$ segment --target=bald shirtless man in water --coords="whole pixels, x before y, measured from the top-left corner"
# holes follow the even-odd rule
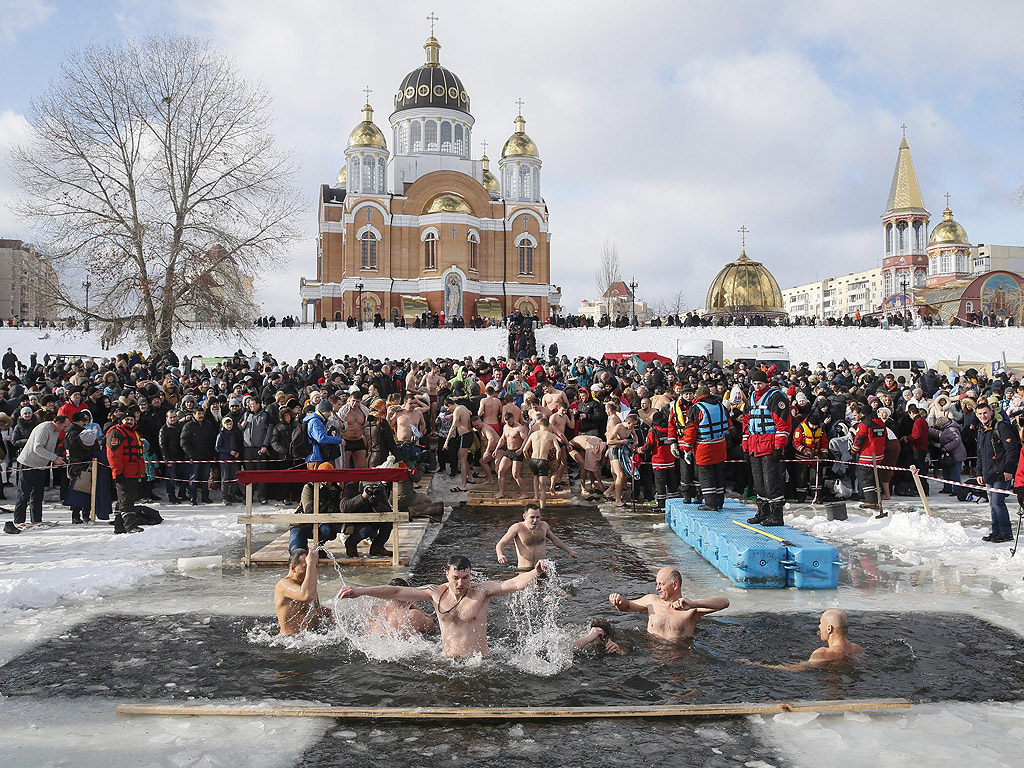
[[[728,608],[730,603],[726,597],[701,600],[690,600],[681,596],[681,575],[676,568],[661,568],[656,577],[656,594],[648,594],[636,600],[630,600],[617,593],[610,594],[609,599],[616,610],[630,612],[645,612],[649,615],[647,631],[651,635],[669,642],[678,642],[692,637],[702,616]]]
[[[430,601],[434,604],[440,629],[443,653],[450,658],[465,659],[477,654],[485,657],[489,656],[487,637],[488,608],[492,597],[506,595],[524,589],[544,570],[543,561],[538,562],[535,568],[505,581],[472,583],[472,567],[468,558],[456,555],[450,558],[445,569],[446,584],[420,588],[393,586],[361,587],[343,587],[338,594],[339,599],[367,596],[410,603]]]
[[[333,622],[333,615],[330,610],[322,607],[319,601],[317,579],[318,549],[310,553],[300,548],[292,551],[289,558],[289,574],[280,580],[275,587],[275,607],[281,634],[292,635],[304,631],[317,629],[324,621]]]
[[[838,609],[828,609],[819,617],[818,636],[828,646],[814,650],[807,661],[788,665],[767,665],[748,662],[764,667],[794,672],[817,668],[831,663],[851,660],[863,655],[864,649],[848,640],[849,619],[845,611]]]

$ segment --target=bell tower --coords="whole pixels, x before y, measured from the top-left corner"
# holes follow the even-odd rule
[[[928,260],[927,249],[930,214],[924,205],[906,136],[906,125],[902,125],[903,133],[885,211],[882,216],[884,243],[882,266],[883,296],[887,298],[900,290],[904,276],[909,290],[924,287],[927,277]]]

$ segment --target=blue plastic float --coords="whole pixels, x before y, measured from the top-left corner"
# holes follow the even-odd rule
[[[743,588],[782,588],[790,586],[800,589],[834,589],[838,587],[840,559],[838,549],[806,533],[788,526],[755,527],[757,531],[735,524],[744,523],[753,513],[751,508],[729,498],[719,512],[698,511],[696,504],[686,504],[676,497],[666,501],[666,521],[672,530],[735,584]]]

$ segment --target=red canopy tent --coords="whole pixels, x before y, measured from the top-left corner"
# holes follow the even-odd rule
[[[671,363],[671,359],[652,352],[609,352],[602,355],[602,359],[609,359],[618,362],[630,359],[635,356],[646,363],[650,363],[657,360],[664,364]]]

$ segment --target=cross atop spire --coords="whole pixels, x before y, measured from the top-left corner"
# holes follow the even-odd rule
[[[904,124],[901,124],[902,134],[902,138],[905,139],[906,137],[906,130],[907,126],[904,122]]]
[[[524,102],[520,97],[515,103],[517,104],[518,108],[518,115],[521,116],[522,114],[522,107],[524,103]]]
[[[483,139],[482,143],[483,151],[483,155],[485,155],[486,157],[487,141]]]
[[[745,250],[745,239],[746,235],[750,230],[743,225],[737,230],[741,235],[741,247]]]
[[[430,28],[431,28],[430,32],[431,36],[434,36],[434,27],[437,20],[440,18],[436,16],[432,10],[431,12],[426,18],[430,23]]]
[[[366,104],[369,104],[369,99],[370,95],[373,91],[372,90],[369,86],[366,86],[363,90],[364,95],[365,93],[366,100]]]
[[[951,196],[949,192],[945,193],[946,203],[946,207],[949,208],[950,198]]]

